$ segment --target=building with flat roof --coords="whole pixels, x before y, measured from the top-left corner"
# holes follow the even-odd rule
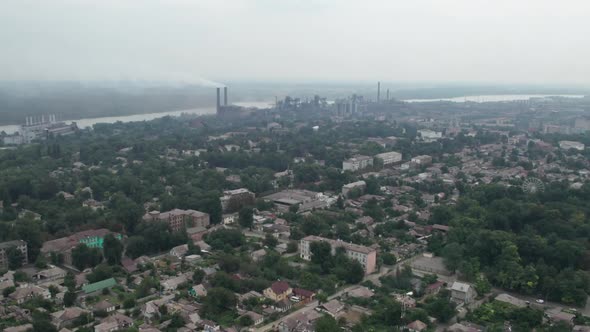
[[[432,142],[442,138],[442,132],[435,131],[428,129],[422,129],[417,131],[422,140],[426,142]]]
[[[398,152],[388,152],[384,153],[376,154],[375,158],[382,160],[384,166],[394,164],[402,161],[402,154]]]
[[[412,164],[421,166],[425,165],[429,165],[432,164],[432,157],[427,155],[420,155],[422,156],[417,156],[412,158],[411,161]]]
[[[363,194],[365,189],[366,189],[366,182],[364,181],[359,181],[351,183],[350,183],[343,185],[342,190],[342,195],[347,198],[349,193],[354,190],[358,190],[361,194]]]
[[[582,151],[585,149],[585,144],[575,141],[567,141],[563,140],[565,141],[559,141],[559,145],[560,149],[567,150],[573,149],[577,150]]]
[[[221,204],[223,212],[226,213],[236,212],[245,206],[254,205],[255,201],[255,194],[245,188],[239,188],[241,189],[229,190],[224,191],[223,195],[220,199]]]
[[[343,171],[356,171],[364,169],[373,166],[373,157],[366,156],[360,155],[358,155],[343,161]]]
[[[28,259],[27,254],[28,254],[27,247],[27,243],[22,240],[15,240],[13,241],[9,241],[0,243],[0,268],[4,269],[8,269],[9,265],[8,251],[12,248],[15,248],[21,252],[23,257],[22,264],[24,265],[28,263]]]
[[[365,271],[365,274],[370,274],[376,271],[376,258],[377,254],[375,249],[368,247],[338,240],[334,240],[311,235],[300,240],[300,258],[310,261],[312,256],[311,249],[311,243],[323,241],[329,243],[332,249],[332,256],[336,253],[336,248],[344,248],[348,257],[357,261],[362,265]]]
[[[48,256],[53,252],[63,255],[63,262],[67,265],[72,265],[72,258],[71,251],[80,244],[84,244],[89,247],[103,249],[104,237],[109,234],[113,234],[118,240],[122,239],[122,234],[114,233],[105,228],[99,229],[83,231],[73,234],[69,236],[45,242],[41,249],[41,254]]]
[[[210,216],[206,213],[194,210],[190,210],[173,209],[173,210],[162,213],[158,211],[151,211],[143,216],[143,221],[157,221],[167,223],[172,231],[177,232],[189,227],[207,227],[210,223]]]

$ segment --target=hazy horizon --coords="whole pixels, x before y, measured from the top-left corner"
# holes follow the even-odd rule
[[[340,81],[366,83],[377,81],[425,83],[429,84],[477,82],[481,84],[516,84],[590,86],[590,47],[585,33],[590,30],[590,3],[579,0],[560,1],[557,9],[554,1],[540,0],[507,1],[461,0],[441,1],[433,0],[399,1],[371,0],[362,2],[347,0],[272,1],[268,0],[200,1],[178,0],[95,1],[87,0],[4,0],[0,5],[0,38],[4,43],[0,61],[0,80],[113,80],[180,81],[202,84],[231,81],[334,82]]]

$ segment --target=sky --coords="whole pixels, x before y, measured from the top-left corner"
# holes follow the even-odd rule
[[[242,80],[305,81],[348,81],[479,82],[590,85],[590,1],[585,0],[240,0],[0,0],[0,80],[159,80],[199,82],[206,86],[214,81]]]

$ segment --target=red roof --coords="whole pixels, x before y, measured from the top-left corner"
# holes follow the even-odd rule
[[[288,283],[284,281],[277,281],[279,282],[274,282],[270,287],[272,291],[276,294],[281,294],[287,292],[287,291],[290,287]]]
[[[304,289],[298,288],[294,288],[293,290],[293,294],[296,296],[300,296],[303,298],[311,298],[315,293],[311,291]]]
[[[436,282],[427,286],[427,290],[433,290],[439,288],[444,285],[444,282],[442,281],[436,281]]]

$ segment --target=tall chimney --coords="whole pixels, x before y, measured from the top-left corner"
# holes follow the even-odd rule
[[[228,89],[226,85],[224,88],[224,106],[227,106],[228,104]]]
[[[387,98],[388,102],[390,98],[389,92],[390,92],[388,88],[387,91]]]
[[[217,96],[216,103],[216,109],[219,114],[220,108],[220,89],[218,86],[216,89]]]
[[[381,101],[380,100],[380,82],[378,82],[377,95],[377,102]]]

